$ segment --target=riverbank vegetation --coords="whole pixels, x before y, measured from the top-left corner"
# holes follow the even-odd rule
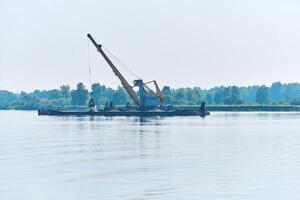
[[[202,89],[199,87],[178,88],[176,89],[165,86],[161,89],[165,97],[165,104],[174,105],[190,105],[188,106],[200,105],[203,100],[213,109],[222,108],[227,109],[231,107],[236,108],[237,104],[240,108],[251,109],[247,106],[263,106],[271,108],[272,107],[277,106],[277,108],[285,106],[293,106],[300,105],[300,83],[292,83],[284,84],[280,82],[275,82],[269,87],[264,85],[258,86],[257,85],[245,87],[229,86],[222,86],[209,89]],[[83,83],[78,83],[76,88],[72,89],[67,85],[63,85],[59,89],[45,90],[35,90],[32,92],[27,92],[15,93],[8,91],[0,90],[0,109],[10,109],[31,110],[41,108],[73,108],[86,106],[89,98],[93,97],[96,104],[99,108],[107,102],[113,101],[115,105],[124,105],[128,102],[133,103],[131,99],[123,87],[119,87],[115,90],[95,82],[89,91]]]

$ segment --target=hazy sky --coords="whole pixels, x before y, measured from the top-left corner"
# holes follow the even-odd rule
[[[160,85],[168,85],[174,87],[197,86],[204,88],[220,85],[236,85],[269,84],[274,81],[291,82],[300,81],[300,0],[184,0],[179,1],[173,0],[134,0],[118,1],[86,0],[82,1],[70,0],[0,0],[0,88],[14,91],[56,88],[63,84],[70,84],[73,88],[79,80],[89,85],[88,66],[88,48],[86,34],[91,33],[98,42],[102,44],[117,56],[137,74],[146,81],[156,79]],[[92,73],[92,81],[114,87],[120,84],[104,60],[96,51],[94,47],[90,45]]]

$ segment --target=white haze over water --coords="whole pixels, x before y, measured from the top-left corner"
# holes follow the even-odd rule
[[[235,85],[270,84],[275,81],[290,82],[299,81],[300,51],[300,2],[295,0],[260,0],[244,1],[232,0],[224,1],[220,0],[200,1],[165,1],[161,0],[141,1],[136,0],[122,1],[90,1],[53,0],[35,1],[0,0],[0,88],[14,91],[56,88],[63,84],[69,84],[73,87],[80,81],[89,84],[88,70],[87,41],[86,34],[91,33],[99,43],[102,43],[116,55],[137,74],[146,81],[155,79],[162,85],[168,85],[172,87],[198,86],[205,88],[221,85]],[[114,87],[120,84],[104,61],[91,45],[92,81]],[[129,79],[134,78],[126,75]]]

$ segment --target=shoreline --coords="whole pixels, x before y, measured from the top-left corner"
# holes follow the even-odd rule
[[[208,111],[213,112],[215,111],[220,112],[299,112],[300,110],[300,106],[284,105],[277,106],[271,105],[262,106],[254,105],[248,106],[250,105],[244,105],[236,106],[238,105],[226,106],[208,105],[207,108]]]
[[[300,106],[298,105],[207,105],[206,107],[208,112],[300,112]],[[188,109],[194,109],[200,107],[200,105],[192,105],[194,106],[186,105],[184,106],[182,105],[178,106],[174,106],[174,107]],[[10,110],[14,110],[33,111],[38,110],[38,108],[30,109],[18,109],[14,108],[12,109],[9,108],[5,109],[0,109],[0,111]],[[68,109],[72,110],[69,108],[56,108],[59,109]]]

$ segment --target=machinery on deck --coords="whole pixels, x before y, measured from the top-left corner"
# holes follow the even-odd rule
[[[90,34],[87,34],[87,36],[91,41],[96,48],[100,53],[111,68],[120,81],[123,86],[132,98],[140,110],[148,110],[152,109],[157,108],[161,105],[164,99],[164,97],[156,81],[155,80],[144,83],[142,79],[134,80],[133,82],[133,86],[131,86],[128,82],[105,53],[102,48],[102,45],[97,43]],[[156,91],[155,92],[146,85],[151,83],[154,83]],[[138,86],[138,96],[136,93],[133,88]]]
[[[137,108],[132,108],[129,104],[125,108],[116,108],[113,104],[113,102],[107,103],[104,109],[97,109],[95,105],[94,100],[91,98],[88,104],[90,110],[83,110],[47,109],[39,109],[38,112],[39,115],[50,115],[71,116],[69,115],[78,116],[82,116],[86,115],[91,116],[128,116],[126,117],[135,116],[141,117],[170,116],[199,116],[204,117],[210,114],[206,109],[204,101],[199,108],[194,107],[189,109],[185,108],[175,108],[167,106],[162,106],[164,100],[164,96],[155,80],[147,82],[143,82],[142,78],[133,81],[133,85],[130,85],[124,77],[105,53],[102,48],[102,45],[98,44],[89,33],[87,36],[106,61],[114,73],[119,79],[121,83],[136,104]],[[155,87],[155,91],[147,86],[152,83],[153,83]],[[134,89],[135,87],[139,88],[137,94]]]

